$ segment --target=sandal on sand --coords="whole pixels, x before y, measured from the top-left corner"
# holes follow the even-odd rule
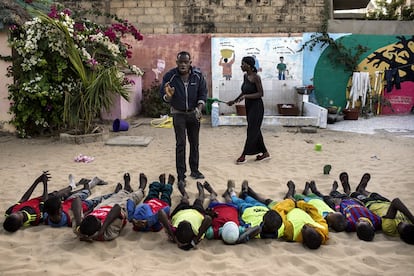
[[[351,189],[349,183],[349,177],[347,173],[346,172],[342,172],[341,174],[340,172],[339,178],[341,182],[344,191],[348,196],[349,194]]]
[[[247,162],[246,158],[244,156],[240,156],[236,161],[236,164],[242,164]]]
[[[262,161],[271,159],[270,155],[267,153],[263,153],[265,154],[257,155],[255,161]]]
[[[359,184],[356,188],[357,193],[358,192],[361,192],[365,190],[369,181],[371,177],[372,176],[368,173],[364,173],[364,175],[363,175]]]

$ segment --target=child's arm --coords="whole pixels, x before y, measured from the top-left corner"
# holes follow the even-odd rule
[[[198,230],[199,230],[194,242],[197,244],[200,242],[203,235],[207,230],[212,223],[212,219],[209,215],[205,215],[201,225],[200,226]]]
[[[43,201],[47,200],[47,194],[48,196],[47,187],[47,183],[50,178],[51,178],[49,173],[47,172],[49,171],[44,171],[33,183],[25,193],[19,201],[20,203],[29,200],[29,199],[32,194],[34,190],[40,182],[43,182],[44,189],[43,190],[43,196],[42,194]]]

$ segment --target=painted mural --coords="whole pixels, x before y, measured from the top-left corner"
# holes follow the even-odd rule
[[[357,106],[365,109],[376,114],[405,114],[413,111],[414,101],[414,36],[361,35],[353,34],[334,34],[330,36],[339,41],[349,49],[361,45],[367,48],[358,65],[357,72],[347,72],[341,64],[334,64],[329,57],[329,47],[304,51],[304,85],[313,84],[315,88],[314,95],[318,104],[322,106],[339,106],[345,109],[354,99],[352,93],[354,91],[353,86],[362,84],[355,83],[355,78],[361,76],[355,73],[365,73],[367,82],[365,90],[360,96]],[[311,34],[305,33],[302,41],[308,41]],[[382,98],[383,105],[379,106],[375,101]],[[363,84],[365,78],[361,78]]]
[[[283,80],[288,79],[302,79],[302,54],[298,52],[302,41],[302,37],[212,37],[211,44],[212,80],[228,80],[236,78],[242,82],[243,72],[240,70],[241,60],[244,56],[253,56],[256,61],[256,67],[262,78],[263,79],[282,79],[283,75]],[[279,74],[278,66],[281,69]]]
[[[293,36],[285,35],[262,37],[258,36],[246,37],[225,37],[211,36],[207,34],[193,35],[153,35],[145,36],[143,41],[134,44],[134,53],[131,61],[146,71],[143,80],[143,89],[148,89],[155,80],[160,79],[166,71],[175,66],[176,53],[182,50],[187,50],[193,55],[193,65],[201,68],[207,79],[209,86],[209,97],[220,98],[225,101],[233,99],[240,93],[240,87],[243,77],[243,73],[240,68],[241,60],[246,55],[256,57],[256,66],[262,78],[265,91],[265,115],[277,115],[276,104],[289,102],[293,103],[297,100],[295,86],[312,85],[316,88],[310,98],[323,107],[338,106],[344,108],[349,104],[354,72],[346,71],[343,65],[332,63],[329,57],[329,47],[316,47],[311,51],[307,50],[299,51],[302,43],[308,41],[313,33],[304,33]],[[369,108],[377,114],[405,114],[411,112],[414,104],[414,36],[376,35],[362,35],[346,33],[336,33],[329,36],[350,48],[361,45],[367,49],[361,57],[357,70],[368,74],[370,90],[368,96],[378,94],[392,105],[382,105],[379,110],[372,99],[366,99],[365,105],[370,104]],[[224,105],[220,105],[221,113],[234,113],[235,110]],[[356,103],[361,108],[361,100]]]
[[[261,37],[211,37],[211,61],[212,97],[225,101],[233,100],[240,92],[240,87],[243,80],[243,73],[240,67],[243,56],[252,56],[256,62],[255,66],[261,78],[264,91],[264,95],[265,115],[277,115],[277,103],[297,103],[295,86],[302,84],[302,53],[298,51],[302,43],[302,36],[287,36]],[[220,106],[220,113],[224,114],[235,113],[234,107],[229,107],[224,104]]]

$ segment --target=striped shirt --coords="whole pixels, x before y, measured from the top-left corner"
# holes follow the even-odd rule
[[[351,232],[356,231],[356,224],[361,217],[367,218],[371,221],[373,226],[376,230],[380,230],[382,221],[380,216],[376,215],[363,205],[352,199],[343,199],[340,204],[340,211],[346,218],[348,223],[346,231]]]

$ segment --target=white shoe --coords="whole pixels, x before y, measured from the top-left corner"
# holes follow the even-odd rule
[[[72,191],[76,190],[76,184],[74,178],[72,174],[69,174],[69,185],[72,189]]]

